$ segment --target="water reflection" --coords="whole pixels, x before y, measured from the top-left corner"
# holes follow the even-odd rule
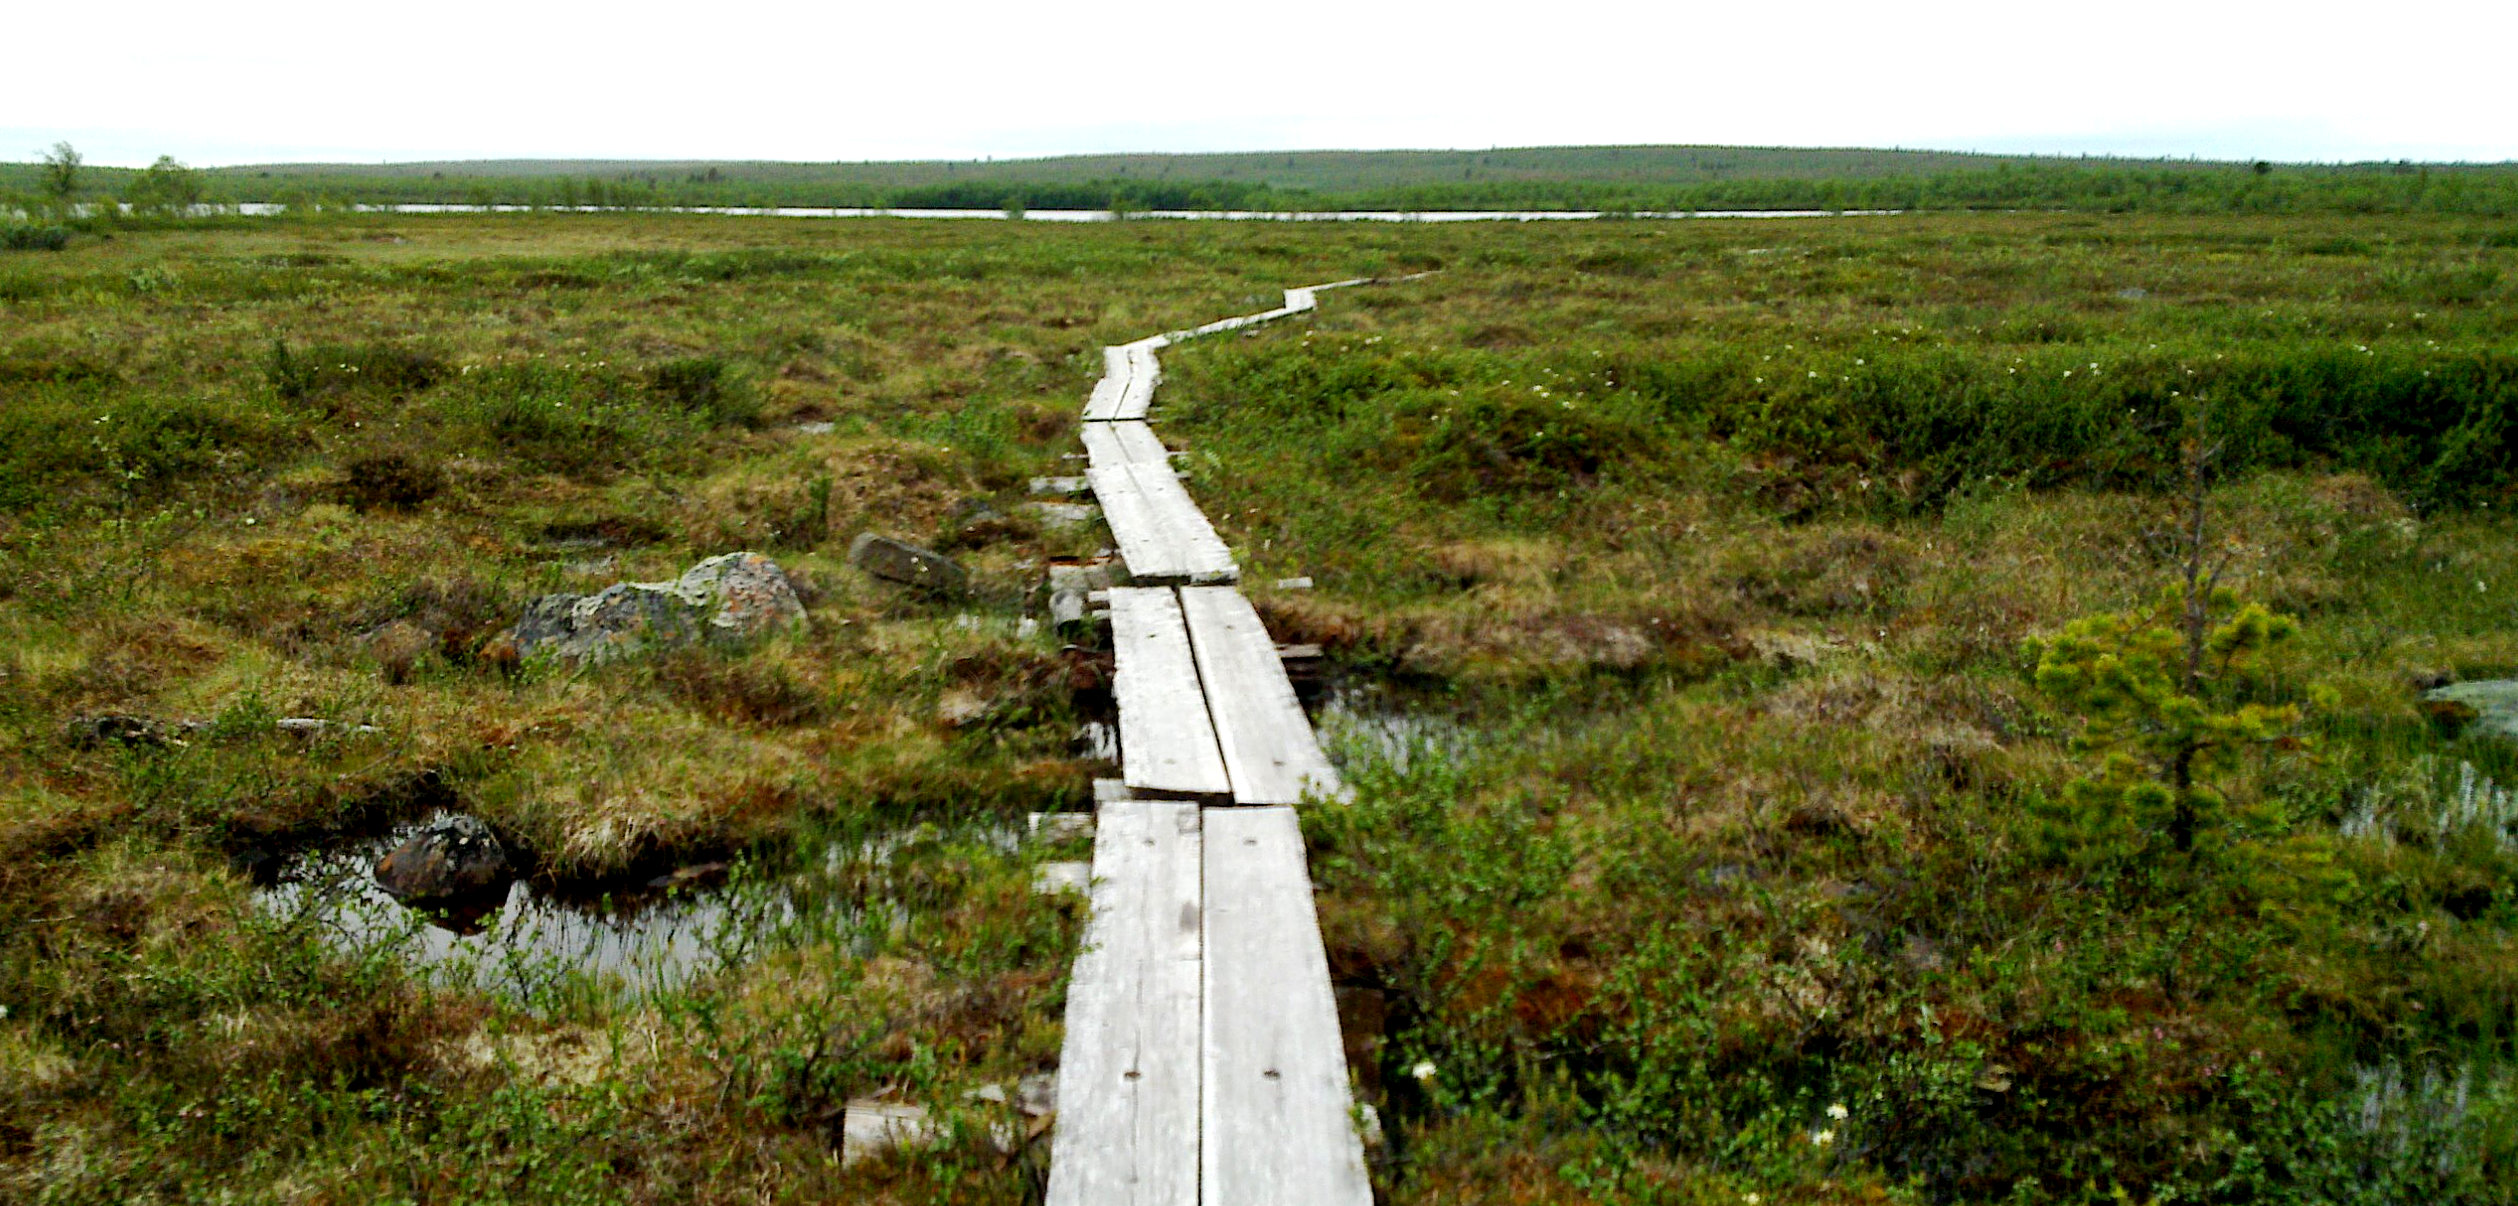
[[[590,994],[633,999],[669,990],[724,967],[741,964],[769,943],[798,939],[832,942],[863,958],[908,935],[920,915],[952,904],[966,883],[999,858],[1023,858],[1025,827],[986,815],[944,823],[910,820],[811,839],[792,865],[773,873],[756,865],[697,864],[599,900],[559,897],[522,879],[510,884],[502,897],[461,913],[414,910],[394,900],[374,880],[375,863],[435,817],[388,833],[297,853],[256,897],[258,912],[352,958],[384,956],[402,961],[431,983],[493,992],[537,1009]]]
[[[376,884],[374,865],[417,827],[407,827],[388,835],[338,847],[300,852],[257,898],[265,914],[312,926],[322,941],[340,951],[362,953],[392,946],[436,982],[536,989],[571,971],[587,974],[611,989],[636,994],[677,986],[736,957],[760,932],[794,919],[794,901],[785,894],[739,885],[709,885],[707,875],[671,876],[630,897],[587,902],[556,900],[521,879],[510,884],[503,899],[457,910],[423,911],[406,908]]]
[[[1339,683],[1323,692],[1314,710],[1313,721],[1325,751],[1341,769],[1376,761],[1404,774],[1418,756],[1449,757],[1468,748],[1469,732],[1439,707],[1439,700],[1379,683]]]

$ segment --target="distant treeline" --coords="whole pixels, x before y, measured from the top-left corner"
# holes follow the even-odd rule
[[[1012,179],[982,175],[946,183],[893,184],[803,176],[790,165],[730,165],[675,173],[627,171],[610,176],[403,174],[344,168],[217,169],[199,173],[205,201],[278,203],[314,207],[408,203],[573,207],[778,206],[876,208],[1340,211],[1345,210],[1596,210],[1610,212],[1809,209],[2027,209],[2169,213],[2450,213],[2500,216],[2518,214],[2518,165],[2374,165],[2170,164],[2056,160],[2018,162],[1889,176],[1701,179],[1682,183],[1563,179],[1459,180],[1333,190],[1289,188],[1256,181],[1130,177],[1080,180]],[[0,192],[34,193],[38,170],[33,165],[0,165]],[[109,196],[135,172],[89,168],[90,195]]]

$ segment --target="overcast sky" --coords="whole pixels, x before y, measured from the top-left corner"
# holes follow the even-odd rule
[[[460,0],[408,5],[266,0],[240,5],[125,0],[104,8],[59,3],[16,6],[0,89],[0,158],[29,159],[60,138],[100,164],[142,164],[165,152],[195,164],[531,157],[827,160],[1042,155],[1077,152],[1677,143],[1843,146],[2290,159],[2518,159],[2518,4],[2402,0],[2394,5],[2157,0],[2062,5],[2023,0],[1705,4],[1300,2],[1276,5],[761,2],[746,4]]]

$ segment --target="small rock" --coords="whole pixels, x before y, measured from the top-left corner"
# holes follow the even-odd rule
[[[754,638],[783,627],[802,627],[806,622],[805,610],[791,583],[776,563],[759,553],[743,552],[710,557],[671,582],[618,583],[592,595],[548,595],[534,601],[515,625],[493,643],[492,654],[520,658],[546,653],[571,662],[598,663],[652,649]]]
[[[875,577],[909,586],[934,594],[949,596],[959,595],[967,589],[967,575],[957,563],[937,552],[871,533],[863,533],[852,542],[849,554],[850,563]]]
[[[422,905],[482,899],[503,893],[514,874],[505,848],[486,824],[470,816],[448,815],[422,825],[377,864],[373,876],[380,887],[405,904]]]
[[[1017,1084],[1016,1106],[1027,1116],[1038,1118],[1054,1114],[1057,1102],[1057,1076],[1055,1072],[1040,1072],[1021,1077]]]
[[[1314,580],[1308,576],[1301,576],[1276,580],[1274,584],[1275,589],[1286,591],[1306,591],[1314,588]]]
[[[1075,497],[1090,493],[1089,479],[1084,477],[1063,477],[1040,477],[1029,479],[1029,493],[1038,496],[1052,496]]]
[[[1025,505],[1038,515],[1043,528],[1052,531],[1068,531],[1087,527],[1100,517],[1099,508],[1089,504],[1037,501]]]

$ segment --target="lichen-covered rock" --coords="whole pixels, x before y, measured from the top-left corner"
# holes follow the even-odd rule
[[[503,845],[483,821],[452,813],[421,826],[376,865],[373,876],[380,887],[405,904],[422,905],[475,901],[503,894],[513,875],[513,866]]]
[[[550,656],[577,663],[598,663],[641,652],[713,641],[739,641],[806,624],[805,609],[784,572],[772,560],[757,553],[743,552],[710,557],[671,582],[618,583],[590,595],[549,595],[533,601],[491,652],[516,658]]]

